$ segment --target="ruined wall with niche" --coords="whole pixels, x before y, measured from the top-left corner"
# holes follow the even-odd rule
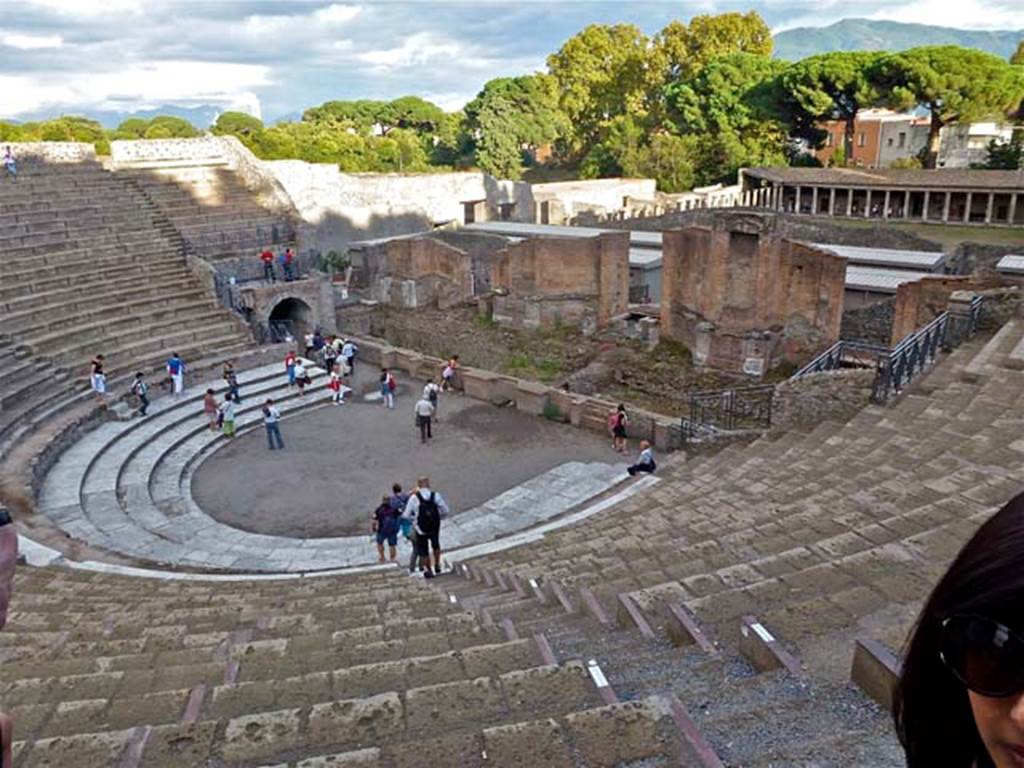
[[[800,363],[838,339],[842,314],[845,273],[845,259],[772,234],[762,233],[760,221],[733,217],[715,227],[696,227],[664,232],[661,310],[661,337],[679,341],[691,349],[695,364],[758,376],[781,362]]]
[[[474,294],[472,259],[464,252],[434,237],[420,237],[398,238],[386,241],[362,243],[348,251],[352,264],[351,288],[367,298],[391,306],[410,308],[425,306],[449,307],[472,298]]]
[[[588,332],[609,326],[613,318],[627,311],[629,274],[628,261],[629,239],[626,233],[607,233],[590,239],[538,238],[523,240],[473,233],[439,231],[424,235],[354,244],[348,251],[352,264],[350,288],[358,295],[387,305],[405,308],[428,305],[444,307],[485,295],[493,319],[518,327],[550,326],[560,322],[579,326]]]
[[[527,327],[547,326],[562,322],[578,325],[588,332],[607,327],[615,316],[626,312],[628,305],[629,267],[628,262],[629,241],[627,233],[606,233],[596,237],[583,239],[535,238],[511,244],[496,258],[493,268],[493,283],[504,292],[494,298],[494,316],[497,320]]]
[[[894,314],[890,341],[890,345],[894,345],[913,332],[925,326],[948,308],[950,295],[956,291],[981,291],[999,286],[1003,280],[997,275],[976,275],[974,276],[928,276],[916,281],[902,284],[898,288],[894,303]]]

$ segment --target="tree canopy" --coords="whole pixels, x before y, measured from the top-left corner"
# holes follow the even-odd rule
[[[499,177],[517,179],[522,174],[523,150],[551,143],[567,131],[568,122],[558,103],[557,83],[551,75],[537,74],[510,78],[497,78],[486,83],[483,89],[465,108],[466,128],[471,137],[476,164],[482,169]]]
[[[940,130],[949,123],[1024,114],[1024,40],[1009,62],[979,51],[950,46],[926,46],[901,52],[847,51],[816,55],[791,63],[773,59],[771,30],[757,13],[726,12],[672,21],[651,37],[632,24],[590,24],[571,37],[547,58],[547,71],[489,80],[463,110],[450,112],[415,94],[389,100],[331,100],[305,110],[300,120],[269,125],[250,115],[231,111],[221,114],[210,130],[214,135],[234,135],[261,158],[333,163],[345,171],[425,171],[476,167],[503,178],[519,179],[540,147],[553,146],[550,162],[566,173],[589,177],[618,175],[655,177],[664,192],[734,179],[740,166],[817,163],[805,148],[821,146],[823,120],[843,120],[846,138],[833,156],[833,163],[854,157],[854,121],[859,111],[874,107],[929,110],[932,119],[925,167],[935,166]],[[94,142],[101,153],[107,151],[110,139],[178,138],[202,134],[180,117],[129,118],[112,131],[82,117],[69,116],[26,124],[0,123],[0,141],[76,140]],[[988,166],[1005,167],[1016,162],[1020,141],[991,147]]]
[[[806,58],[789,66],[781,74],[781,86],[794,128],[806,138],[816,139],[815,123],[822,120],[838,120],[845,122],[844,139],[845,157],[853,157],[854,121],[859,110],[879,104],[881,97],[874,76],[874,69],[881,56],[876,52],[856,51],[828,53]]]
[[[1015,66],[991,54],[955,46],[924,46],[881,58],[876,66],[874,78],[887,103],[897,108],[925,107],[929,111],[931,118],[927,156],[924,164],[926,168],[936,168],[941,128],[950,123],[1000,117],[1018,108],[1024,96],[1024,68]]]

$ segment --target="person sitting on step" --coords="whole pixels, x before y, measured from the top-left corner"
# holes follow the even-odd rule
[[[641,440],[640,445],[641,450],[637,462],[626,469],[630,476],[634,476],[638,473],[653,473],[656,469],[656,464],[650,443],[646,440]]]

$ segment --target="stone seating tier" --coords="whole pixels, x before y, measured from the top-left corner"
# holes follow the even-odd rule
[[[520,765],[549,753],[548,765],[579,765],[611,766],[642,759],[665,765],[689,765],[669,700],[660,696],[608,707],[581,662],[548,658],[543,639],[511,638],[507,629],[487,625],[425,584],[391,572],[289,582],[212,583],[130,579],[49,568],[19,570],[16,587],[18,600],[0,644],[8,658],[0,694],[15,720],[15,765],[25,768],[66,764],[115,765],[126,759],[139,766],[206,765],[210,760],[226,766],[293,765],[414,765],[425,756],[435,765],[481,765]]]
[[[134,186],[96,163],[50,164],[27,162],[16,183],[0,185],[0,246],[4,248],[6,268],[0,276],[0,305],[6,317],[2,332],[19,356],[4,360],[0,372],[0,433],[8,437],[23,417],[30,424],[65,398],[75,398],[87,384],[87,361],[100,351],[106,355],[108,374],[112,379],[134,370],[153,370],[174,349],[194,360],[213,354],[236,352],[251,344],[249,332],[238,317],[217,305],[185,263],[178,233]]]
[[[657,611],[665,598],[679,599],[713,628],[733,625],[739,616],[757,609],[789,640],[812,648],[820,637],[849,631],[859,622],[866,622],[898,648],[919,604],[960,547],[983,520],[1020,489],[1021,373],[1007,369],[1008,355],[1024,335],[1020,320],[1014,320],[1004,335],[964,345],[917,386],[929,396],[909,394],[891,408],[869,407],[846,425],[824,423],[807,435],[791,434],[779,442],[763,438],[746,447],[733,446],[712,457],[667,470],[656,490],[628,501],[587,527],[585,538],[574,530],[564,530],[533,546],[496,556],[490,561],[524,578],[544,577],[591,585],[599,592],[629,591],[641,606]],[[978,385],[961,381],[962,372],[977,365],[984,360]],[[637,515],[643,515],[643,531],[637,530]]]

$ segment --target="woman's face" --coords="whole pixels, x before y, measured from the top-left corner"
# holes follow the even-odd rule
[[[977,729],[986,748],[997,768],[1024,768],[1024,691],[1008,697],[998,698],[986,697],[969,691],[969,697]]]

